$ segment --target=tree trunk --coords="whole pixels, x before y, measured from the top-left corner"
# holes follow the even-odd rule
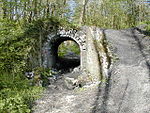
[[[83,0],[82,3],[83,6],[82,7],[80,15],[79,24],[80,25],[85,24],[85,19],[86,7],[89,0]]]
[[[3,18],[4,14],[3,16],[4,12],[3,7],[3,2],[0,2],[0,19]]]
[[[34,3],[33,7],[34,5],[34,11],[33,18],[36,19],[37,17],[37,0],[32,1],[34,2],[33,5]]]
[[[67,0],[63,0],[63,4],[62,11],[63,9],[61,16],[61,18],[64,18],[65,14],[66,1]]]
[[[46,17],[48,18],[50,14],[49,4],[49,0],[47,0],[46,9]]]

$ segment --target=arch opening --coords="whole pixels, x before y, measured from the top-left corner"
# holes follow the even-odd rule
[[[67,72],[71,71],[76,67],[80,66],[80,49],[79,45],[73,40],[70,39],[63,41],[58,45],[57,44],[56,63],[56,68],[60,70],[62,70],[62,72]]]
[[[84,69],[85,65],[86,56],[85,45],[85,41],[83,40],[79,37],[71,35],[56,35],[52,37],[49,36],[47,40],[44,44],[42,54],[43,52],[42,61],[43,67],[47,68],[51,68],[59,70],[64,73],[64,72],[68,72],[73,70],[73,71],[77,70],[79,71]],[[65,53],[59,53],[60,51],[61,44],[66,41],[71,41],[69,42],[74,43],[75,47],[74,48],[78,50],[76,52],[73,51],[69,52],[73,55],[71,56],[70,54],[70,59],[68,54],[68,58],[63,57],[62,59],[61,55]],[[73,54],[77,52],[78,51],[78,54],[79,55]],[[67,45],[66,49],[67,48],[71,48]],[[75,67],[79,67],[78,68],[74,69]],[[67,56],[66,54],[65,56]]]

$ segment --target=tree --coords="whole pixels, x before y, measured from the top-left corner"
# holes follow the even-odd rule
[[[76,6],[74,16],[74,22],[80,25],[82,24],[80,23],[87,25],[92,25],[101,27],[106,28],[110,28],[119,29],[131,27],[138,25],[141,22],[147,21],[149,20],[148,16],[150,13],[148,12],[150,8],[147,7],[143,2],[139,2],[132,0],[93,0],[84,0],[78,1],[80,0],[73,0],[76,2]]]

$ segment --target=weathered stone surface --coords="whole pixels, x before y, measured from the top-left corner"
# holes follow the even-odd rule
[[[93,81],[97,81],[100,80],[100,64],[99,57],[97,51],[95,47],[95,43],[92,35],[93,35],[92,31],[91,29],[93,28],[87,28],[87,35],[86,33],[87,37],[86,36],[87,40],[87,52],[86,50],[87,54],[86,69],[87,72],[92,76],[93,80]]]
[[[85,68],[85,62],[84,64],[86,57],[86,53],[85,55],[86,49],[86,39],[85,35],[86,37],[84,30],[82,31],[72,30],[74,29],[68,30],[60,29],[56,32],[58,33],[52,33],[47,36],[47,39],[43,45],[43,57],[42,55],[43,62],[43,66],[47,68],[48,67],[56,67],[57,57],[58,57],[57,53],[58,47],[61,43],[67,40],[71,40],[76,42],[79,45],[80,49],[81,59],[80,57],[81,61],[81,69]]]

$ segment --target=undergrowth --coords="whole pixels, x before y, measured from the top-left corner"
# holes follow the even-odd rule
[[[42,75],[41,77],[37,76],[35,76],[34,80],[27,80],[22,73],[28,72],[30,69],[31,71],[37,67],[40,67],[39,56],[41,53],[41,46],[44,42],[47,37],[48,34],[52,32],[56,32],[60,27],[63,27],[67,29],[71,29],[69,28],[75,29],[78,27],[70,23],[65,19],[61,19],[56,17],[51,17],[49,18],[42,18],[35,20],[31,22],[27,22],[24,20],[15,21],[7,19],[0,19],[0,113],[29,113],[31,112],[31,108],[33,104],[33,101],[38,98],[43,89],[41,86],[37,85],[38,80],[42,80],[43,82],[42,86],[46,86],[47,80],[45,76],[47,74],[39,72],[35,74],[40,75],[38,74]],[[43,71],[41,72],[45,72],[47,71]]]
[[[40,97],[39,95],[43,90],[43,88],[38,86],[33,86],[31,85],[29,80],[27,80],[24,76],[20,75],[22,74],[14,75],[7,73],[1,73],[0,76],[0,113],[29,113],[31,112],[31,108],[33,104],[34,100]]]

